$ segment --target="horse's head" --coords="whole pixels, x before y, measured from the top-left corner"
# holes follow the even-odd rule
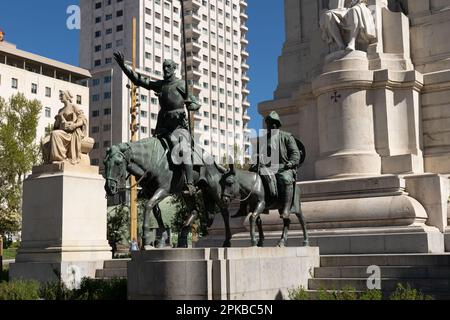
[[[108,149],[104,160],[105,172],[105,177],[106,181],[105,186],[105,190],[108,196],[112,196],[116,195],[119,191],[119,187],[125,184],[127,162],[124,154],[120,147],[115,145]]]
[[[221,196],[221,200],[224,205],[228,206],[231,202],[233,200],[240,196],[240,190],[238,180],[234,166],[235,165],[231,163],[228,171],[223,174],[220,180]]]

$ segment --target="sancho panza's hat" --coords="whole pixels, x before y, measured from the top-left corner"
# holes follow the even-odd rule
[[[268,121],[272,121],[277,123],[279,129],[282,125],[282,123],[279,116],[277,112],[273,111],[265,118],[266,123]]]

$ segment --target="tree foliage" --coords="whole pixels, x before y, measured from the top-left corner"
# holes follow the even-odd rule
[[[9,102],[0,97],[0,234],[18,231],[20,226],[22,188],[22,183],[25,176],[39,160],[39,147],[35,141],[39,117],[42,107],[41,103],[37,100],[27,100],[23,94],[18,94],[11,97]]]

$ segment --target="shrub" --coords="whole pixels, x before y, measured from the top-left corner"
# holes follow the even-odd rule
[[[421,292],[415,289],[412,289],[410,285],[408,283],[405,288],[405,286],[401,284],[397,284],[397,286],[395,292],[390,296],[390,300],[432,300],[432,296],[422,294]]]
[[[350,286],[346,286],[341,289],[343,290],[335,291],[334,293],[335,299],[338,300],[358,300],[358,294],[357,294],[355,289]]]
[[[40,298],[39,293],[39,283],[36,281],[27,281],[17,280],[19,281],[5,282],[0,283],[0,300],[36,300]]]
[[[69,290],[63,282],[51,282],[41,285],[39,292],[41,298],[45,300],[59,300],[57,301],[66,300],[72,300],[74,296],[74,295],[73,291]]]
[[[383,300],[383,295],[381,291],[382,290],[378,290],[372,289],[374,290],[368,290],[364,292],[360,295],[360,300]]]
[[[75,290],[73,299],[80,300],[127,300],[127,279],[110,279],[106,280],[100,279],[94,279],[84,278],[81,283],[80,288],[81,289]]]
[[[310,298],[310,296],[308,292],[302,287],[301,287],[297,289],[292,289],[288,290],[288,296],[290,300],[309,300]]]

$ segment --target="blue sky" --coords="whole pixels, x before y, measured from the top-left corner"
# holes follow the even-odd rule
[[[15,0],[3,5],[0,11],[0,28],[6,32],[6,40],[16,44],[18,48],[78,66],[79,31],[74,30],[67,30],[66,25],[67,16],[66,11],[67,7],[74,4],[78,4],[78,0]],[[247,25],[249,29],[247,37],[249,41],[248,51],[250,55],[248,62],[250,66],[249,74],[251,81],[249,85],[251,93],[249,99],[251,103],[250,115],[252,119],[250,127],[258,130],[261,125],[261,119],[257,111],[257,106],[259,102],[272,99],[274,91],[277,85],[277,59],[280,54],[284,38],[284,27],[283,0],[247,0],[248,4],[247,13],[249,17]]]

